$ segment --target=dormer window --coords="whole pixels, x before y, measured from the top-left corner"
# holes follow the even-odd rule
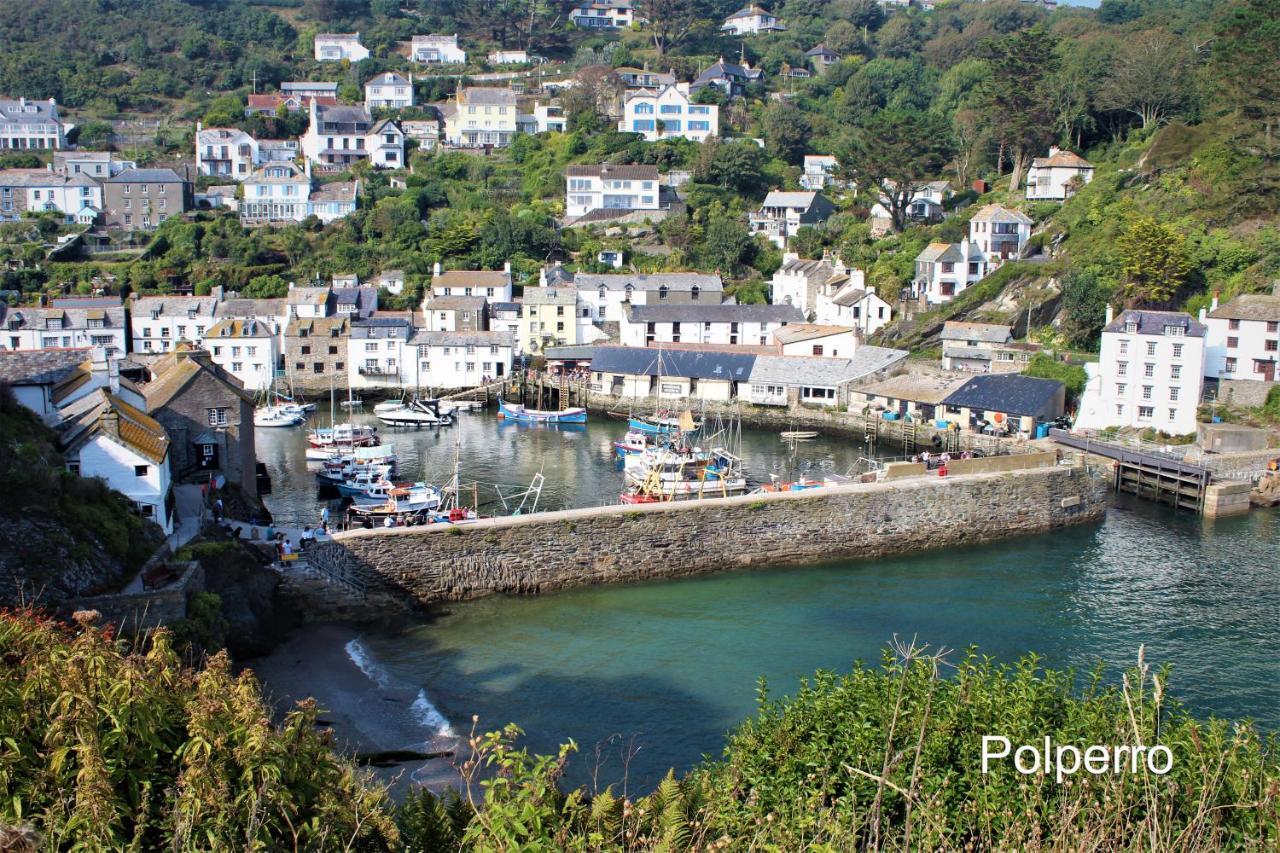
[[[598,290],[598,296],[599,300],[604,301],[606,298],[607,290],[606,286],[601,285]]]
[[[1136,321],[1127,321],[1124,326],[1125,333],[1136,333],[1138,330],[1138,325]]]
[[[660,300],[666,300],[669,291],[666,285],[661,285],[658,292]]]
[[[161,309],[155,308],[150,311],[152,321],[153,320],[158,320],[161,315]]]
[[[691,301],[698,301],[700,294],[700,288],[695,285],[690,290]]]
[[[1164,328],[1164,334],[1167,336],[1173,336],[1177,337],[1184,336],[1185,332],[1184,328],[1182,326],[1172,325],[1166,325]]]
[[[55,329],[63,329],[63,322],[62,318],[46,318],[46,329],[54,330]]]

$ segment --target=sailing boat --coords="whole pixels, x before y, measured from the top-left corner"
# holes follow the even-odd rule
[[[306,415],[274,403],[256,407],[254,414],[254,427],[269,428],[286,428],[300,425],[305,419]],[[274,374],[263,396],[267,400],[278,398],[278,393],[275,387],[276,380]]]
[[[652,416],[640,416],[632,415],[629,419],[629,430],[654,434],[670,433],[675,431],[694,432],[701,428],[701,424],[693,421],[691,412],[686,411],[690,418],[686,420],[662,409],[662,391],[663,365],[661,344],[659,343],[656,360],[657,373],[656,378],[657,390],[655,410]]]

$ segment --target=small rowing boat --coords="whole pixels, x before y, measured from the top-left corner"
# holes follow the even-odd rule
[[[782,439],[790,441],[801,440],[809,440],[816,439],[820,433],[814,431],[784,431],[780,433]]]

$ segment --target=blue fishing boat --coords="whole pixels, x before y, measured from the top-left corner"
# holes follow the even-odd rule
[[[701,427],[701,423],[694,420],[689,412],[682,415],[656,414],[649,416],[630,416],[629,421],[629,429],[635,431],[651,434],[663,435],[678,432],[690,433],[697,432]]]
[[[587,411],[583,408],[570,408],[559,411],[551,411],[528,409],[522,405],[508,403],[499,397],[498,402],[499,409],[498,414],[499,418],[505,419],[517,422],[546,424],[582,424],[587,422]]]

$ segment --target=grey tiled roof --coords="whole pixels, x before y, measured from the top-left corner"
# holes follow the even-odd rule
[[[656,291],[664,286],[673,291],[691,291],[695,285],[703,292],[723,292],[723,285],[720,276],[687,272],[681,273],[636,274],[599,274],[577,273],[574,277],[574,285],[578,290],[597,289],[603,286],[608,290],[623,291],[629,284],[634,291]]]
[[[116,175],[105,179],[104,183],[183,183],[184,179],[172,169],[166,168],[153,168],[149,169],[134,169],[126,170]]]
[[[771,323],[804,322],[804,318],[798,307],[791,305],[743,304],[645,304],[647,305],[629,305],[628,318],[632,323],[659,322],[736,322]]]
[[[973,340],[990,343],[1005,343],[1011,339],[1011,328],[1006,325],[962,322],[949,321],[945,323],[939,339],[944,341],[951,340]]]
[[[411,338],[410,344],[416,346],[513,346],[511,333],[504,331],[432,331],[419,329]]]
[[[1174,326],[1183,329],[1183,336],[1192,337],[1204,337],[1207,331],[1205,326],[1183,312],[1170,312],[1139,310],[1125,310],[1110,324],[1105,327],[1104,332],[1123,332],[1127,323],[1131,321],[1138,322],[1137,334],[1150,335],[1163,335],[1166,326]]]
[[[90,358],[91,350],[87,348],[0,351],[0,382],[12,385],[31,385],[56,384]]]
[[[751,383],[766,384],[803,385],[825,387],[836,387],[876,373],[902,361],[908,357],[907,351],[864,345],[857,348],[851,358],[836,358],[764,355],[757,356],[750,377]]]

